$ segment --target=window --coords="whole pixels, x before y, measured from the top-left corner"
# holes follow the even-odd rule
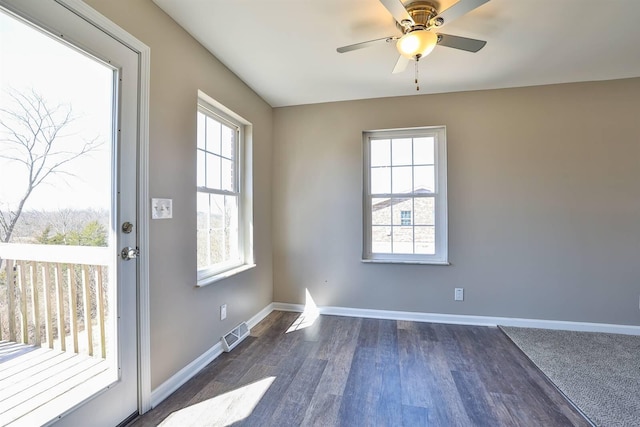
[[[398,130],[388,130],[364,132],[364,237],[363,260],[370,262],[396,262],[442,264],[448,264],[447,243],[446,157],[446,139],[444,127],[430,127]]]
[[[227,112],[215,107],[215,101],[202,99],[205,95],[201,93],[198,105],[197,118],[197,252],[198,286],[205,285],[252,266],[252,257],[249,222],[251,218],[249,196],[243,179],[248,168],[243,162],[246,145],[246,125]]]
[[[411,211],[409,210],[404,210],[400,211],[401,220],[401,224],[399,225],[406,226],[410,226],[411,224]]]

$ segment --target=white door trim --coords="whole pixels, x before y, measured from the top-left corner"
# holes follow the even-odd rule
[[[138,407],[140,415],[151,410],[150,332],[149,259],[149,189],[148,166],[149,130],[150,55],[150,48],[136,38],[88,5],[80,0],[54,0],[99,28],[137,53],[139,58],[139,76],[138,80],[139,90],[138,110],[139,114],[138,145],[138,221],[138,242],[140,249],[140,254],[137,259],[138,267]]]

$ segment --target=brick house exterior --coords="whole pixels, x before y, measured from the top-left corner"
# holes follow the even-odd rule
[[[372,203],[372,252],[377,253],[400,253],[435,254],[435,197],[401,197],[399,198],[373,198]],[[426,189],[415,193],[427,193]]]

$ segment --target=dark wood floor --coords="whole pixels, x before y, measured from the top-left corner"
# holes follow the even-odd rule
[[[285,333],[299,317],[300,313],[274,312],[252,330],[252,335],[230,353],[221,356],[156,408],[133,422],[132,426],[204,426],[227,425],[268,426],[492,426],[586,426],[590,425],[501,331],[495,328],[325,316],[320,316],[312,326]]]

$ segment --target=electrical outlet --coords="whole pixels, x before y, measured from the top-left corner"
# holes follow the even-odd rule
[[[463,301],[464,299],[464,289],[462,288],[455,288],[454,295],[454,300],[457,301]]]
[[[227,316],[227,306],[228,305],[224,304],[220,306],[220,320],[225,320]]]

